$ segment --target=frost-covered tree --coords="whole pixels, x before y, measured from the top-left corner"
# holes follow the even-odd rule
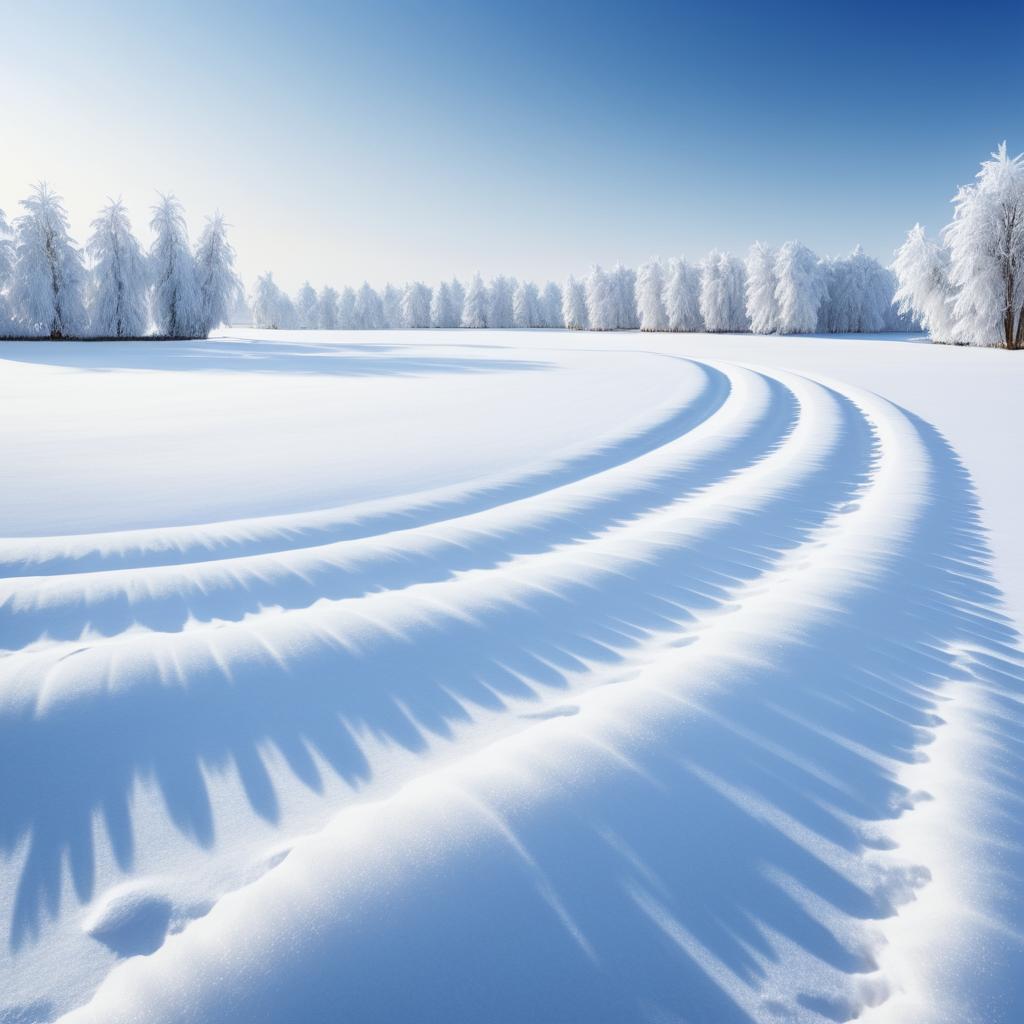
[[[0,209],[0,337],[13,335],[15,331],[15,325],[6,296],[6,292],[10,282],[14,261],[14,249],[10,238],[11,232],[4,211]]]
[[[333,287],[325,286],[320,293],[318,301],[316,324],[320,329],[333,330],[337,329],[339,324],[339,299],[337,291]]]
[[[659,259],[653,259],[639,266],[636,281],[636,305],[641,331],[663,331],[667,329],[668,321],[664,300],[665,277],[663,265]]]
[[[487,290],[479,273],[474,275],[465,296],[461,322],[463,328],[483,328],[488,326],[489,298]]]
[[[531,281],[523,281],[518,284],[513,297],[513,325],[518,328],[534,328],[542,326],[542,318],[540,306],[540,295],[536,284]]]
[[[587,310],[585,285],[570,275],[563,289],[562,296],[562,322],[565,327],[571,330],[586,330],[589,323]]]
[[[954,199],[954,217],[942,234],[950,252],[949,279],[956,293],[953,302],[954,330],[957,340],[977,345],[1003,345],[1010,349],[1024,348],[1024,153],[1010,159],[1005,142],[980,167],[975,183],[961,188]]]
[[[406,286],[402,301],[403,326],[410,328],[429,328],[431,324],[431,309],[432,293],[429,287],[420,282],[414,282]]]
[[[286,328],[289,312],[284,301],[286,297],[273,279],[272,273],[268,272],[257,279],[253,295],[253,315],[256,328],[281,329]]]
[[[453,307],[450,285],[446,282],[442,281],[434,291],[431,304],[431,326],[438,328],[452,328],[458,325]]]
[[[953,337],[952,302],[953,292],[949,277],[949,250],[927,238],[923,227],[918,223],[911,229],[905,242],[896,252],[893,267],[898,284],[894,297],[901,315],[914,317],[936,342],[950,342]]]
[[[751,324],[751,331],[756,334],[771,334],[779,331],[779,307],[776,295],[776,251],[760,242],[755,242],[750,248],[745,262],[746,278],[745,292],[746,296],[746,312]]]
[[[184,338],[205,336],[201,297],[197,281],[195,261],[191,250],[182,205],[173,195],[161,195],[160,200],[152,209],[151,227],[155,236],[150,252],[150,275],[153,282],[152,310],[158,333],[171,338]]]
[[[27,333],[58,338],[80,336],[88,329],[84,295],[86,276],[81,252],[70,237],[67,218],[61,198],[41,182],[21,204],[25,212],[16,219],[13,276],[10,298],[14,314]]]
[[[541,294],[540,301],[542,327],[555,328],[563,326],[562,309],[562,290],[556,283],[548,281]]]
[[[513,297],[518,283],[513,279],[497,276],[491,282],[489,289],[489,307],[487,317],[487,323],[489,327],[498,328],[510,328],[514,326]]]
[[[299,327],[305,329],[316,329],[319,324],[319,302],[317,293],[308,280],[303,283],[296,296],[295,305]]]
[[[384,324],[383,304],[379,295],[365,280],[356,295],[353,313],[354,324],[359,329],[374,330],[383,328]]]
[[[93,335],[101,337],[138,337],[145,333],[149,324],[148,291],[149,283],[145,256],[139,243],[132,233],[126,209],[121,200],[109,202],[92,223],[92,232],[86,248],[93,261],[90,330]]]
[[[896,281],[890,272],[858,246],[849,257],[822,260],[827,282],[827,291],[819,313],[818,329],[833,333],[851,333],[878,332],[888,329],[892,321],[892,304]]]
[[[701,263],[700,310],[707,332],[745,332],[750,328],[746,313],[745,276],[743,262],[730,254],[713,251]]]
[[[697,332],[705,330],[700,310],[700,271],[682,258],[671,260],[665,288],[665,301],[668,329],[675,332]]]
[[[244,287],[239,287],[230,314],[230,323],[233,325],[247,325],[253,323],[253,316],[252,309],[245,291]]]
[[[777,331],[784,334],[809,333],[817,329],[820,308],[827,293],[827,287],[824,269],[815,254],[807,247],[796,241],[785,242],[779,250],[775,265],[776,288],[775,295],[778,310]]]
[[[356,293],[351,287],[345,287],[342,291],[339,299],[338,316],[338,325],[340,329],[349,330],[356,328],[355,313]]]
[[[636,272],[618,263],[611,273],[610,278],[614,295],[616,311],[615,318],[617,329],[637,329],[639,325],[636,300]]]
[[[402,292],[390,283],[386,283],[382,295],[382,309],[385,327],[389,329],[400,329],[403,325],[401,304],[402,298]]]
[[[586,281],[586,302],[588,323],[591,330],[613,330],[617,328],[619,317],[619,295],[614,280],[597,264],[592,270]]]
[[[217,212],[208,219],[200,236],[195,255],[196,274],[200,300],[201,331],[204,336],[220,325],[229,321],[231,309],[235,296],[242,286],[234,269],[235,252],[226,237],[226,226],[221,214]]]
[[[458,327],[461,325],[464,305],[466,296],[466,291],[464,287],[457,278],[453,278],[450,283],[449,290],[451,303],[452,327]]]

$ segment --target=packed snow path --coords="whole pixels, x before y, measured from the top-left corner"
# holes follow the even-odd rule
[[[532,332],[250,336],[190,345],[22,345],[0,348],[0,369],[35,448],[3,456],[12,497],[0,546],[0,835],[6,936],[0,1022],[363,1021],[509,1022],[1013,1021],[1021,1019],[1022,657],[967,468],[937,427],[814,356],[837,340],[804,341],[798,357],[764,339],[611,337]],[[1010,354],[943,352],[954,394],[955,360]],[[862,340],[860,346],[897,346],[924,362],[936,349]],[[993,379],[1021,367],[991,363]]]

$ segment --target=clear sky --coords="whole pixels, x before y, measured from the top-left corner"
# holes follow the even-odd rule
[[[886,260],[916,219],[934,231],[948,219],[948,199],[1001,139],[1024,151],[1024,2],[916,3],[579,2],[259,2],[59,2],[3,0],[0,9],[2,112],[0,119],[0,205],[11,217],[30,183],[45,177],[64,196],[80,241],[106,195],[123,196],[144,239],[154,190],[173,191],[185,203],[193,232],[216,206],[228,216],[246,284],[267,268],[286,286],[398,281],[502,272],[544,280],[586,271],[591,262],[635,264],[653,255],[698,257],[713,245],[742,252],[755,237],[774,244],[795,236],[822,253],[847,251],[857,243]]]

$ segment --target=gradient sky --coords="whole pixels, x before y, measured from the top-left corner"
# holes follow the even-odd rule
[[[420,2],[313,3],[229,2],[2,2],[0,206],[12,217],[29,184],[44,177],[64,196],[80,242],[106,195],[123,197],[144,240],[155,190],[174,191],[185,204],[194,233],[216,206],[228,216],[244,281],[269,268],[291,290],[304,280],[340,285],[502,273],[544,279],[585,272],[591,262],[636,264],[652,255],[698,257],[713,245],[741,252],[756,238],[775,244],[795,236],[822,253],[846,252],[859,242],[885,260],[915,220],[935,231],[948,219],[950,197],[1001,139],[1024,151],[1024,2],[945,6],[939,3],[788,3]]]

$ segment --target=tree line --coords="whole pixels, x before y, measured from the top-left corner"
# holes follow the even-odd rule
[[[14,220],[13,231],[0,210],[0,337],[85,338],[137,338],[154,334],[174,339],[206,337],[213,328],[230,321],[232,308],[243,290],[234,268],[235,253],[227,238],[225,221],[218,212],[208,219],[195,247],[191,246],[181,204],[173,195],[163,196],[152,209],[153,244],[147,254],[133,234],[127,213],[121,201],[111,201],[92,222],[92,231],[84,252],[72,239],[62,198],[41,182],[21,204],[23,213]]]
[[[597,331],[638,329],[647,331],[788,333],[833,332],[872,332],[913,329],[912,318],[895,307],[896,275],[859,249],[846,258],[820,258],[799,242],[790,242],[775,250],[755,242],[745,261],[715,250],[695,265],[684,259],[652,260],[635,270],[619,265],[608,271],[597,265],[580,281],[571,275],[562,287],[552,281],[544,285],[499,275],[486,284],[478,273],[466,287],[456,279],[431,288],[419,281],[397,287],[389,284],[379,293],[366,282],[358,289],[325,287],[318,293],[307,281],[293,299],[280,289],[269,272],[258,279],[253,294],[252,322],[262,328],[378,329],[401,328],[564,328]]]

